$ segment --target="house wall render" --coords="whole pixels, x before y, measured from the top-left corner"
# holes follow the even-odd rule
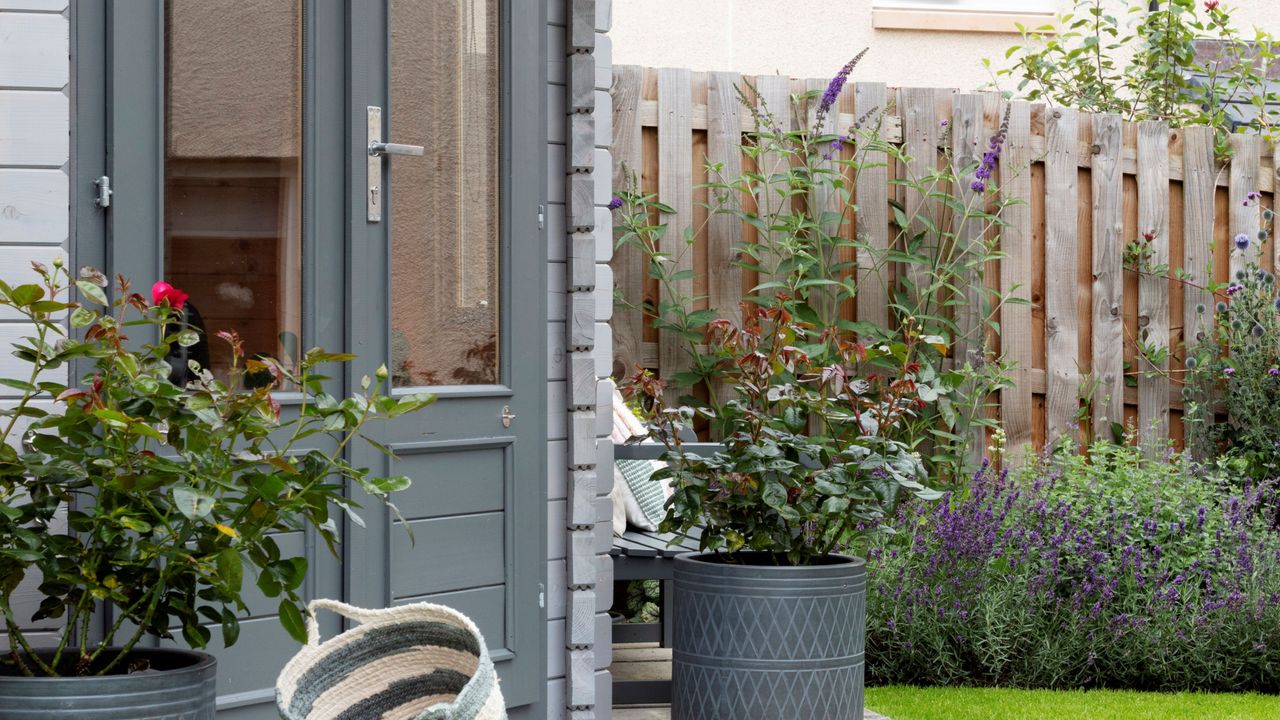
[[[745,74],[787,74],[793,77],[831,77],[855,52],[871,48],[854,77],[905,87],[952,87],[967,91],[978,89],[993,79],[980,62],[989,57],[995,66],[1002,66],[1005,50],[1021,40],[1016,33],[975,32],[956,29],[935,31],[875,28],[873,18],[874,0],[654,0],[618,3],[612,30],[616,64],[655,67],[682,67],[697,71],[733,71]],[[1248,35],[1255,24],[1280,36],[1280,19],[1275,12],[1275,0],[1224,0],[1236,24]],[[1127,22],[1124,9],[1132,0],[1103,0],[1103,9]],[[1058,13],[1071,10],[1075,0],[1057,0]],[[1017,85],[1008,78],[1001,78],[1004,89],[1013,89]],[[939,24],[946,21],[948,13],[938,12]]]

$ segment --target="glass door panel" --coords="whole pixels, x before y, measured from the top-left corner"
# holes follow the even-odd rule
[[[190,294],[188,321],[204,328],[206,340],[192,349],[191,358],[218,374],[224,374],[230,361],[228,344],[214,339],[218,331],[233,330],[242,338],[246,353],[288,356],[296,352],[302,317],[302,0],[238,0],[232,3],[203,0],[167,0],[165,5],[164,206],[164,272],[166,281]]]
[[[500,380],[499,273],[500,264],[499,129],[500,109],[499,0],[393,0],[390,5],[390,136],[397,142],[425,145],[425,158],[391,163],[391,307],[393,379],[396,386],[499,384]]]

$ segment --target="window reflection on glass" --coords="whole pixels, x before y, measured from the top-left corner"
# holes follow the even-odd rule
[[[301,322],[301,200],[302,0],[166,0],[165,155],[165,279],[190,294],[188,321],[203,325],[205,348],[195,347],[195,358],[205,353],[215,375],[225,374],[231,358],[228,345],[214,336],[221,330],[234,330],[243,340],[246,353],[287,357],[296,352]]]
[[[499,382],[499,133],[499,0],[393,0],[391,7],[390,137],[399,142],[425,145],[424,158],[391,158],[392,377],[396,386],[489,384]]]

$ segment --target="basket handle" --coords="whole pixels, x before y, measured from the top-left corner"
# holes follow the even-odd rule
[[[376,618],[381,612],[377,610],[370,610],[354,606],[335,600],[319,598],[311,601],[308,605],[307,630],[307,644],[314,646],[320,643],[320,634],[318,622],[316,615],[317,610],[328,610],[348,619],[364,623]]]

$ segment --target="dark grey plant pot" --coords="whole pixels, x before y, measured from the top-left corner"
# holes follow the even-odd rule
[[[866,573],[864,561],[846,556],[831,556],[828,563],[801,567],[766,565],[767,555],[743,552],[744,564],[721,563],[713,554],[690,553],[674,559],[672,720],[861,720],[863,716]]]
[[[129,658],[146,660],[154,671],[120,675],[48,678],[15,676],[7,666],[0,670],[0,718],[7,720],[214,720],[216,709],[216,660],[208,654],[180,649],[134,649]]]

